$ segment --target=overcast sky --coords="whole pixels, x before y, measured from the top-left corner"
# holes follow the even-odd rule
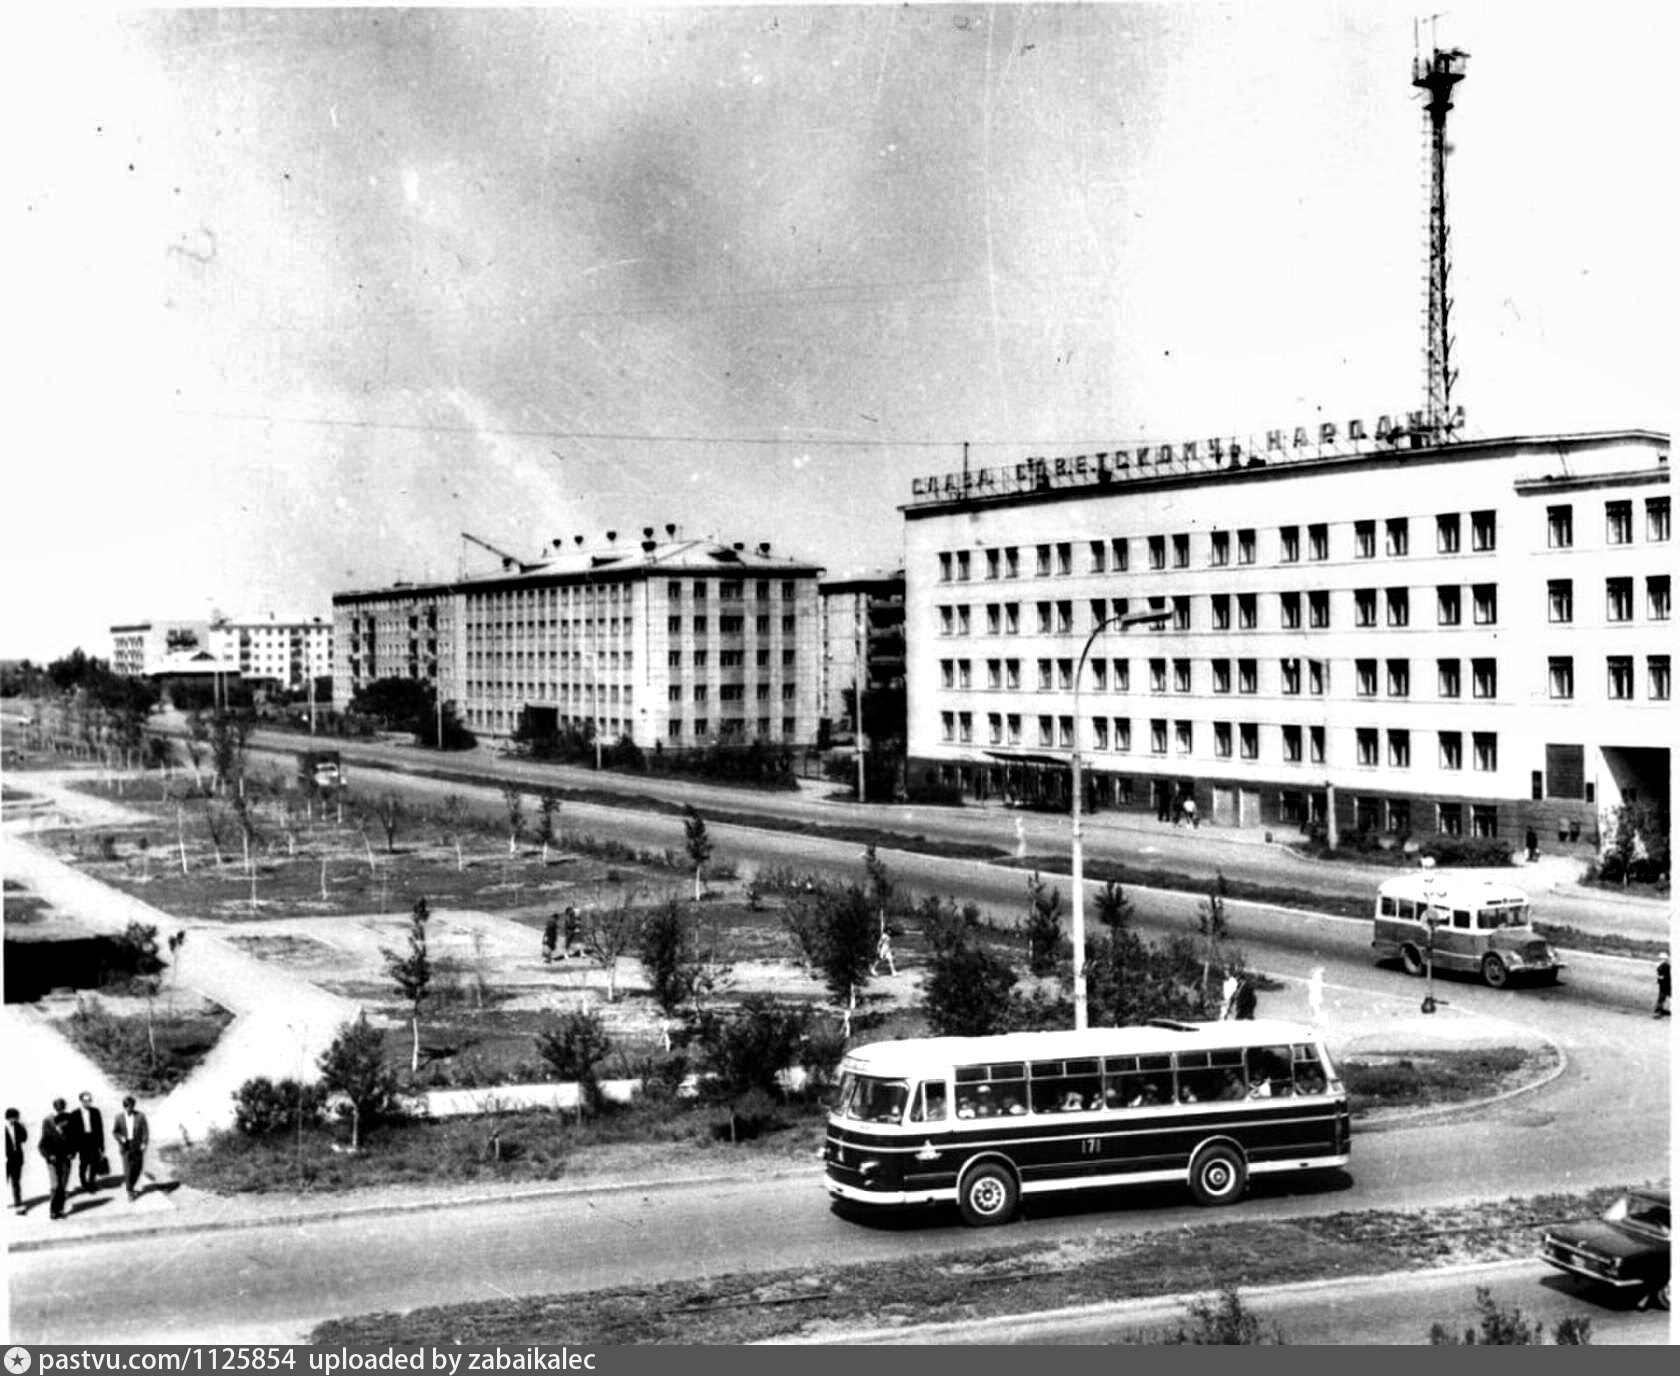
[[[897,560],[911,476],[1004,460],[1376,415],[1422,404],[1425,237],[1424,115],[1409,82],[1413,11],[1397,4],[1230,3],[669,8],[29,11],[9,42],[14,440],[6,464],[2,655],[52,658],[77,645],[109,655],[109,625],[146,617],[329,612],[332,591],[493,567],[461,531],[527,556],[553,539],[677,523],[685,534],[760,542],[844,573]],[[1471,53],[1451,123],[1458,392],[1476,435],[1671,424],[1672,28],[1665,6],[1458,5],[1440,21],[1440,41]]]

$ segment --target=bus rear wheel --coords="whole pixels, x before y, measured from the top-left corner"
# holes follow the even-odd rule
[[[1414,977],[1422,977],[1425,972],[1425,963],[1422,955],[1416,947],[1408,944],[1403,946],[1401,950],[1401,958],[1406,973]]]
[[[971,1226],[988,1226],[1006,1223],[1014,1216],[1020,1194],[1013,1175],[1001,1165],[988,1162],[975,1166],[964,1178],[959,1191],[959,1205],[963,1221]]]
[[[1505,987],[1509,978],[1508,970],[1498,955],[1490,953],[1484,957],[1481,963],[1481,972],[1483,980],[1489,987],[1497,989]]]
[[[1215,1206],[1233,1203],[1242,1195],[1246,1185],[1246,1165],[1240,1152],[1228,1145],[1215,1144],[1200,1151],[1191,1163],[1189,1184],[1194,1197],[1203,1206]]]

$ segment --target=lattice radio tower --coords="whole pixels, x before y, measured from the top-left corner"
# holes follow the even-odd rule
[[[1442,50],[1434,44],[1434,22],[1431,18],[1429,50],[1425,55],[1417,28],[1414,24],[1414,55],[1412,85],[1427,92],[1430,177],[1429,239],[1427,296],[1426,384],[1427,394],[1426,419],[1427,443],[1446,443],[1461,420],[1452,405],[1452,393],[1457,373],[1451,362],[1452,342],[1450,323],[1452,302],[1449,292],[1450,242],[1446,203],[1447,116],[1452,107],[1453,88],[1464,78],[1468,54],[1458,48]]]

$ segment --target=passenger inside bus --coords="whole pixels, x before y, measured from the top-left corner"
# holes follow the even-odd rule
[[[1246,1087],[1241,1072],[1235,1069],[1226,1070],[1219,1094],[1219,1099],[1227,1101],[1244,1099],[1246,1093]]]

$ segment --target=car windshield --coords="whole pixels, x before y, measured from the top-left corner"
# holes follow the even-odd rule
[[[1605,1221],[1627,1225],[1665,1238],[1670,1234],[1670,1207],[1668,1203],[1648,1196],[1636,1195],[1623,1195],[1604,1214]]]
[[[901,1121],[908,1095],[907,1082],[900,1080],[886,1080],[847,1072],[842,1077],[835,1111],[843,1117],[861,1121],[896,1123]]]

